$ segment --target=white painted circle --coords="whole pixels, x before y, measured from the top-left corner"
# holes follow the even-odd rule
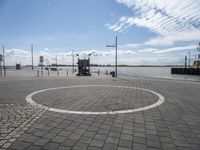
[[[164,102],[165,98],[160,94],[154,91],[142,88],[132,87],[123,86],[107,85],[76,85],[74,86],[61,87],[51,88],[45,89],[34,92],[30,94],[25,98],[27,102],[34,106],[36,106],[40,108],[46,109],[53,112],[63,113],[78,114],[84,114],[91,115],[89,114],[97,115],[114,114],[118,114],[131,113],[135,112],[144,111],[149,109],[154,108],[160,105]],[[32,100],[32,96],[36,94],[41,93],[47,91],[58,89],[65,89],[79,87],[96,87],[94,86],[105,87],[113,87],[122,88],[137,89],[149,92],[155,94],[159,98],[157,102],[148,106],[143,107],[134,109],[123,110],[117,111],[112,111],[100,112],[82,111],[77,111],[67,110],[55,108],[48,107],[41,104],[39,104]]]

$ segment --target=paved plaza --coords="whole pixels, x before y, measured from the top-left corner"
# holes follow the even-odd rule
[[[152,150],[200,150],[200,83],[184,81],[135,77],[124,77],[114,78],[105,75],[86,77],[76,77],[72,76],[48,77],[21,77],[16,78],[12,77],[4,78],[0,78],[0,149],[21,150],[25,149],[32,150],[46,149],[51,150],[66,150],[70,149],[77,150]]]

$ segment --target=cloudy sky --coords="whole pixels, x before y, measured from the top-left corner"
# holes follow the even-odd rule
[[[184,56],[191,52],[192,59],[197,52],[196,47],[200,40],[200,0],[0,0],[0,33],[1,37],[0,44],[5,46],[6,54],[6,64],[11,65],[15,65],[15,63],[21,63],[24,65],[31,64],[31,54],[30,56],[31,42],[34,46],[34,65],[38,64],[38,56],[43,55],[45,59],[45,63],[55,63],[56,55],[60,64],[71,64],[72,49],[82,57],[87,57],[89,53],[92,53],[91,59],[92,63],[105,64],[114,64],[114,49],[105,47],[108,44],[114,44],[116,34],[118,37],[118,52],[119,64],[142,65],[156,65],[183,64],[184,60]]]

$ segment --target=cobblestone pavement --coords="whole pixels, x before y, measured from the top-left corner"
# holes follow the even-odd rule
[[[119,150],[130,150],[128,149],[142,150],[200,150],[200,142],[200,85],[192,82],[187,82],[157,79],[133,77],[120,77],[116,79],[108,77],[79,77],[57,78],[48,78],[33,78],[25,80],[0,81],[0,149],[22,150],[25,149],[52,149],[65,150],[69,149],[78,150],[101,150],[99,149],[108,150],[116,149]],[[88,115],[81,115],[62,113],[57,113],[31,106],[25,102],[25,97],[32,92],[43,89],[59,87],[71,86],[74,85],[113,85],[143,88],[152,90],[159,93],[165,97],[165,102],[160,106],[144,111],[124,114]],[[145,91],[137,89],[132,90],[120,88],[85,87],[87,88],[58,89],[37,94],[33,96],[33,100],[44,105],[61,109],[88,111],[108,111],[130,109],[146,106],[155,103],[158,98],[154,95]]]

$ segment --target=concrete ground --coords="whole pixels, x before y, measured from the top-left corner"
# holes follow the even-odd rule
[[[70,149],[77,150],[82,150],[86,149],[91,150],[113,150],[111,149],[124,150],[132,149],[139,150],[200,150],[200,83],[193,82],[158,79],[134,77],[125,77],[113,78],[105,75],[86,77],[75,77],[71,75],[70,76],[54,77],[15,77],[0,78],[0,149],[22,150],[25,149],[47,149],[66,150]],[[44,89],[63,87],[76,86],[78,85],[86,85],[82,87],[73,87],[49,90],[33,95],[32,98],[36,103],[46,106],[45,108],[55,108],[59,110],[65,110],[73,112],[118,112],[126,110],[133,110],[150,106],[154,104],[158,101],[159,97],[154,93],[143,90],[144,88],[161,94],[165,99],[163,104],[147,110],[142,110],[138,112],[109,114],[79,114],[55,112],[32,105],[26,102],[25,97],[33,92]],[[125,88],[127,87],[138,87],[136,88]]]

